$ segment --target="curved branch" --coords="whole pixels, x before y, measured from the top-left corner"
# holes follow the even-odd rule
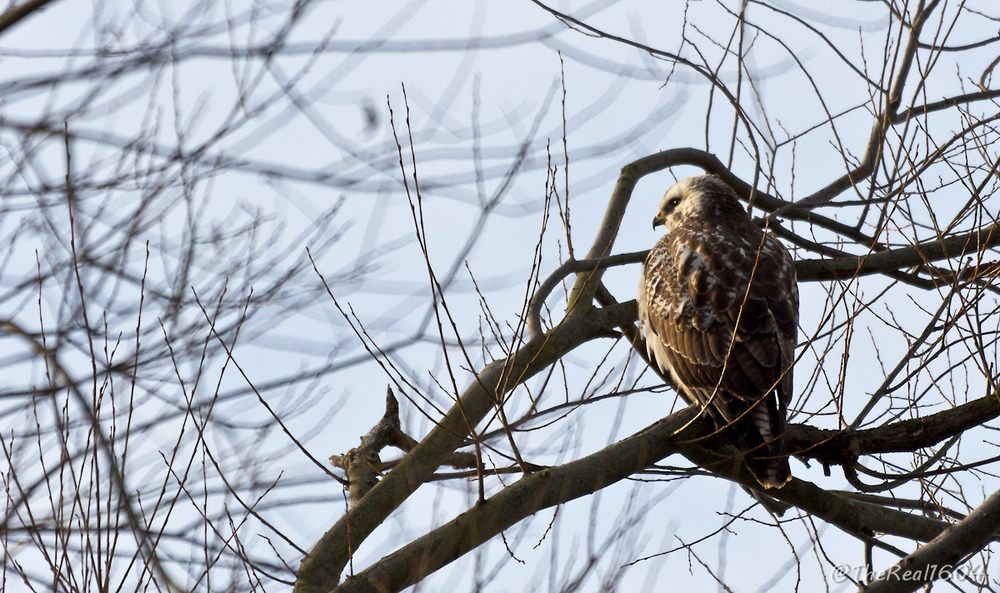
[[[661,420],[652,426],[586,457],[524,477],[440,527],[387,556],[343,583],[335,592],[348,593],[398,591],[414,584],[538,511],[588,495],[650,467],[658,461],[678,452],[702,467],[753,489],[757,483],[739,458],[726,451],[721,453],[695,444],[716,431],[710,420],[698,414],[699,406],[690,406]],[[923,541],[929,541],[949,527],[948,523],[866,502],[828,492],[810,483],[794,479],[782,489],[768,491],[769,495],[807,511],[862,539],[868,539],[874,531]]]
[[[616,266],[643,262],[649,251],[648,250],[616,255],[601,259],[568,260],[562,264],[545,279],[532,296],[528,308],[528,320],[529,336],[533,338],[542,334],[541,317],[541,310],[545,301],[558,284],[572,273],[587,272]]]
[[[852,463],[860,455],[913,451],[934,445],[950,437],[1000,416],[1000,397],[996,394],[990,394],[981,398],[926,417],[905,420],[874,428],[852,432],[821,429],[802,424],[792,425],[785,437],[787,448],[796,456],[815,459],[825,464],[839,464]]]
[[[39,12],[47,6],[52,0],[29,0],[19,5],[12,7],[0,15],[0,32],[6,31],[34,13]]]
[[[912,246],[882,251],[862,256],[853,256],[830,259],[815,259],[796,262],[796,270],[800,280],[829,280],[850,278],[919,266],[938,260],[953,258],[980,252],[1000,244],[1000,224],[995,224],[969,233],[944,239],[924,242]]]
[[[889,569],[881,573],[872,582],[858,589],[867,593],[907,593],[935,580],[950,577],[969,556],[979,551],[997,536],[997,527],[1000,523],[1000,491],[994,493],[960,522],[950,527],[925,545],[918,548]]]
[[[698,164],[692,161],[705,158],[708,153],[692,149],[682,148],[667,150],[641,158],[626,165],[622,168],[600,226],[591,247],[586,256],[587,260],[602,260],[609,257],[627,206],[636,184],[642,177],[674,165],[687,164]],[[588,274],[581,274],[577,279],[569,295],[567,309],[570,314],[578,303],[585,303],[586,307],[592,302],[603,273],[602,268],[597,268]]]
[[[618,323],[623,315],[635,315],[634,309],[618,307],[611,310],[591,310],[591,314],[575,317],[572,323],[563,323],[542,337],[530,340],[509,357],[490,364],[482,369],[456,403],[438,423],[433,430],[343,516],[320,540],[301,563],[295,587],[295,593],[315,593],[328,591],[338,584],[340,575],[354,551],[373,531],[421,485],[431,479],[436,469],[449,460],[456,449],[464,445],[476,426],[504,395],[578,346],[590,340],[607,334],[608,327]]]
[[[882,533],[920,541],[930,541],[950,525],[946,522],[905,512],[831,493],[811,483],[794,478],[782,488],[767,490],[766,495],[795,507],[836,526],[854,536],[867,541],[875,533]],[[703,447],[695,446],[681,450],[683,455],[698,466],[703,467],[722,477],[738,483],[747,488],[758,490],[760,486],[740,457],[729,454],[723,454]]]
[[[416,583],[520,521],[539,511],[592,493],[628,477],[676,451],[680,436],[691,438],[698,410],[693,406],[679,411],[636,434],[585,457],[554,468],[527,475],[482,503],[476,505],[451,521],[385,557],[372,566],[348,579],[336,589],[336,593],[397,591]]]

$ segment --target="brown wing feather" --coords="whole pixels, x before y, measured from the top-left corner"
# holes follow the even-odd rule
[[[720,425],[741,421],[735,430],[752,471],[765,486],[782,485],[788,478],[787,459],[774,463],[773,456],[785,454],[780,438],[769,446],[764,444],[785,432],[785,416],[792,392],[792,367],[797,328],[798,296],[793,261],[779,242],[753,227],[748,221],[722,230],[717,226],[692,224],[675,230],[658,242],[647,257],[640,282],[640,322],[646,332],[650,355],[662,369],[669,371],[687,394],[707,406]]]
[[[772,388],[789,366],[797,328],[796,307],[787,301],[790,294],[796,299],[794,275],[787,277],[791,262],[775,261],[775,254],[788,256],[783,250],[761,249],[759,268],[768,272],[754,273],[754,281],[749,283],[753,264],[744,255],[748,249],[758,249],[750,240],[737,247],[705,248],[717,233],[680,229],[659,241],[647,258],[644,274],[646,297],[646,326],[666,347],[669,368],[687,387],[714,389],[717,385],[738,398],[755,401]],[[765,241],[774,241],[761,233]]]

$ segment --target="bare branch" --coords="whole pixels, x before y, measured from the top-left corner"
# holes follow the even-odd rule
[[[925,545],[921,546],[858,590],[867,593],[905,593],[916,590],[938,579],[946,579],[959,574],[959,567],[972,555],[978,552],[999,535],[997,528],[1000,523],[1000,490],[990,496],[964,519],[946,530]]]

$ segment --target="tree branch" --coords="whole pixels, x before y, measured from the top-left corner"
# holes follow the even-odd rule
[[[698,416],[698,406],[690,406],[635,434],[586,457],[524,477],[451,521],[383,558],[365,570],[345,580],[336,593],[349,593],[398,591],[416,583],[538,511],[588,495],[648,468],[673,453],[680,453],[699,466],[752,489],[760,487],[731,446],[723,444],[719,450],[709,448],[705,440],[716,432],[710,419]],[[769,496],[802,509],[862,539],[868,540],[877,532],[923,541],[931,540],[950,527],[948,523],[866,502],[826,491],[808,482],[794,478],[786,487],[766,492]]]
[[[909,593],[935,580],[949,577],[971,555],[979,551],[997,536],[997,527],[1000,523],[1000,491],[994,493],[960,522],[950,527],[925,545],[918,548],[889,569],[880,574],[870,583],[858,588],[865,593]]]
[[[561,281],[572,273],[589,272],[604,268],[643,262],[649,250],[645,251],[625,253],[594,260],[585,259],[581,260],[569,259],[562,264],[545,279],[532,296],[528,307],[529,331],[531,338],[542,334],[541,317],[541,310],[544,302]]]
[[[677,450],[675,443],[683,438],[693,438],[695,431],[688,428],[698,411],[694,406],[679,411],[636,434],[590,455],[557,467],[530,474],[447,523],[389,555],[367,569],[348,579],[334,591],[338,593],[379,592],[398,591],[419,581],[537,511],[588,495],[640,471]]]
[[[361,444],[342,455],[334,455],[329,458],[331,464],[344,470],[346,475],[351,505],[356,504],[377,482],[381,461],[379,454],[384,447],[392,445],[404,451],[410,451],[417,443],[401,430],[398,412],[398,403],[390,387],[387,388],[385,413],[372,429],[362,437]]]
[[[40,11],[46,7],[52,0],[29,0],[19,5],[13,6],[0,15],[0,33],[12,27],[34,13]]]
[[[841,279],[886,272],[903,268],[921,266],[933,261],[964,256],[973,253],[978,253],[1000,244],[1000,225],[994,224],[969,233],[938,240],[925,242],[910,246],[873,253],[863,256],[854,256],[831,259],[817,259],[796,261],[796,270],[800,280],[822,280]]]
[[[435,470],[450,459],[455,450],[466,443],[474,428],[504,395],[578,346],[596,337],[606,335],[609,325],[617,322],[616,316],[635,315],[628,307],[576,316],[571,323],[564,323],[538,339],[529,340],[513,355],[485,366],[455,404],[430,433],[325,534],[301,563],[295,587],[295,593],[312,593],[325,592],[335,587],[354,550],[401,504],[421,485],[433,476]]]
[[[926,417],[910,419],[874,428],[854,432],[821,429],[802,424],[792,425],[785,437],[788,449],[797,456],[815,459],[825,464],[843,464],[853,462],[858,456],[882,453],[915,451],[921,448],[932,446],[948,438],[1000,416],[1000,399],[995,392],[981,398]]]

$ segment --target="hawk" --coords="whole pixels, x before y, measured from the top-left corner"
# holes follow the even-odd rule
[[[732,189],[716,176],[706,175],[688,178],[673,185],[663,197],[652,227],[665,226],[668,233],[658,241],[645,259],[638,287],[639,320],[650,360],[671,377],[690,400],[701,405],[740,448],[749,469],[763,488],[777,488],[792,478],[783,441],[793,382],[792,368],[798,321],[798,290],[792,257],[780,242],[754,225]]]

